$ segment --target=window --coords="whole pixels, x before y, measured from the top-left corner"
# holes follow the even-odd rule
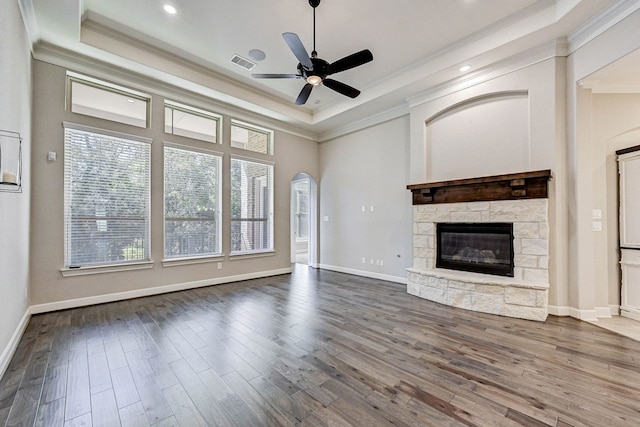
[[[217,136],[219,135],[218,129],[221,122],[221,117],[210,112],[168,101],[165,104],[165,133],[197,139],[215,143],[218,142]]]
[[[234,147],[264,154],[273,154],[273,131],[244,123],[232,119],[231,132],[231,146]]]
[[[220,186],[221,154],[196,150],[189,148],[165,143],[164,154],[164,250],[166,258],[179,258],[209,256],[221,253],[220,214]]]
[[[242,253],[268,251],[273,250],[273,219],[272,215],[273,197],[273,165],[235,157],[231,159],[231,253]]]
[[[308,209],[309,201],[308,199],[309,195],[309,181],[301,181],[294,184],[294,197],[295,215],[294,219],[295,235],[297,241],[307,241],[309,234],[309,207]]]
[[[149,248],[150,163],[151,141],[147,139],[95,129],[69,123],[65,123],[64,137],[65,163],[64,185],[65,265],[69,267],[78,267],[125,263],[150,259]]]
[[[69,93],[69,108],[72,112],[140,127],[146,128],[148,123],[150,98],[148,95],[126,88],[68,72],[67,84]]]

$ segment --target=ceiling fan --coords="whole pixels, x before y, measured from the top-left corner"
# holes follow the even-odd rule
[[[310,57],[297,34],[286,32],[282,34],[285,41],[292,52],[299,61],[296,74],[252,74],[252,78],[275,79],[302,78],[307,81],[296,99],[295,104],[302,105],[306,103],[314,86],[322,83],[327,87],[343,95],[354,98],[360,94],[359,90],[343,83],[327,77],[327,76],[362,65],[373,60],[373,54],[367,49],[355,53],[331,63],[317,57],[317,53],[315,49],[315,11],[321,0],[308,0],[314,11],[313,18],[313,50]]]

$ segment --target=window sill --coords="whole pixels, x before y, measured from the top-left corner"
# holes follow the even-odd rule
[[[178,258],[171,258],[165,259],[161,261],[163,267],[169,267],[187,265],[191,265],[198,264],[224,261],[224,255],[210,255],[212,256],[200,257]]]
[[[70,277],[87,275],[108,273],[137,270],[153,268],[153,261],[143,261],[145,262],[140,262],[121,264],[113,264],[102,266],[91,266],[75,268],[71,268],[65,267],[60,270],[63,277]]]
[[[275,256],[276,252],[273,250],[269,250],[271,251],[251,252],[237,253],[229,255],[229,261],[248,259],[253,258],[266,257]]]

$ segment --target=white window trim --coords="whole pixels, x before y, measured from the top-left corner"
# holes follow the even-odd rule
[[[61,273],[63,277],[69,277],[117,272],[147,269],[152,269],[155,262],[151,260],[149,261],[143,261],[139,262],[137,261],[129,263],[94,266],[89,266],[74,268],[65,267],[60,269]]]
[[[275,172],[275,162],[267,160],[260,159],[252,157],[239,155],[235,154],[231,154],[230,157],[232,159],[236,159],[249,162],[258,163],[266,165],[271,166],[273,167]]]
[[[220,262],[224,261],[225,257],[221,252],[220,254],[200,256],[187,257],[177,258],[166,258],[161,261],[163,267],[168,267],[188,265],[203,264],[207,263]]]
[[[65,121],[62,124],[64,129],[71,129],[104,135],[113,137],[118,138],[134,140],[140,142],[151,144],[153,143],[153,139],[136,135],[109,130],[107,129],[94,127]]]
[[[168,141],[163,141],[163,147],[167,147],[203,153],[204,154],[214,155],[218,156],[222,159],[224,159],[224,153],[211,149],[200,147],[196,147],[191,145],[176,143]]]
[[[277,252],[273,249],[268,250],[258,251],[250,251],[230,253],[228,257],[230,261],[235,261],[245,259],[275,256]]]

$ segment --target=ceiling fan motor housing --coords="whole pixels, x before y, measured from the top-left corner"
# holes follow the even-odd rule
[[[329,63],[322,59],[313,57],[309,59],[311,59],[313,66],[311,70],[306,69],[303,65],[299,63],[297,67],[299,74],[305,79],[312,75],[319,76],[323,81],[329,73]]]

